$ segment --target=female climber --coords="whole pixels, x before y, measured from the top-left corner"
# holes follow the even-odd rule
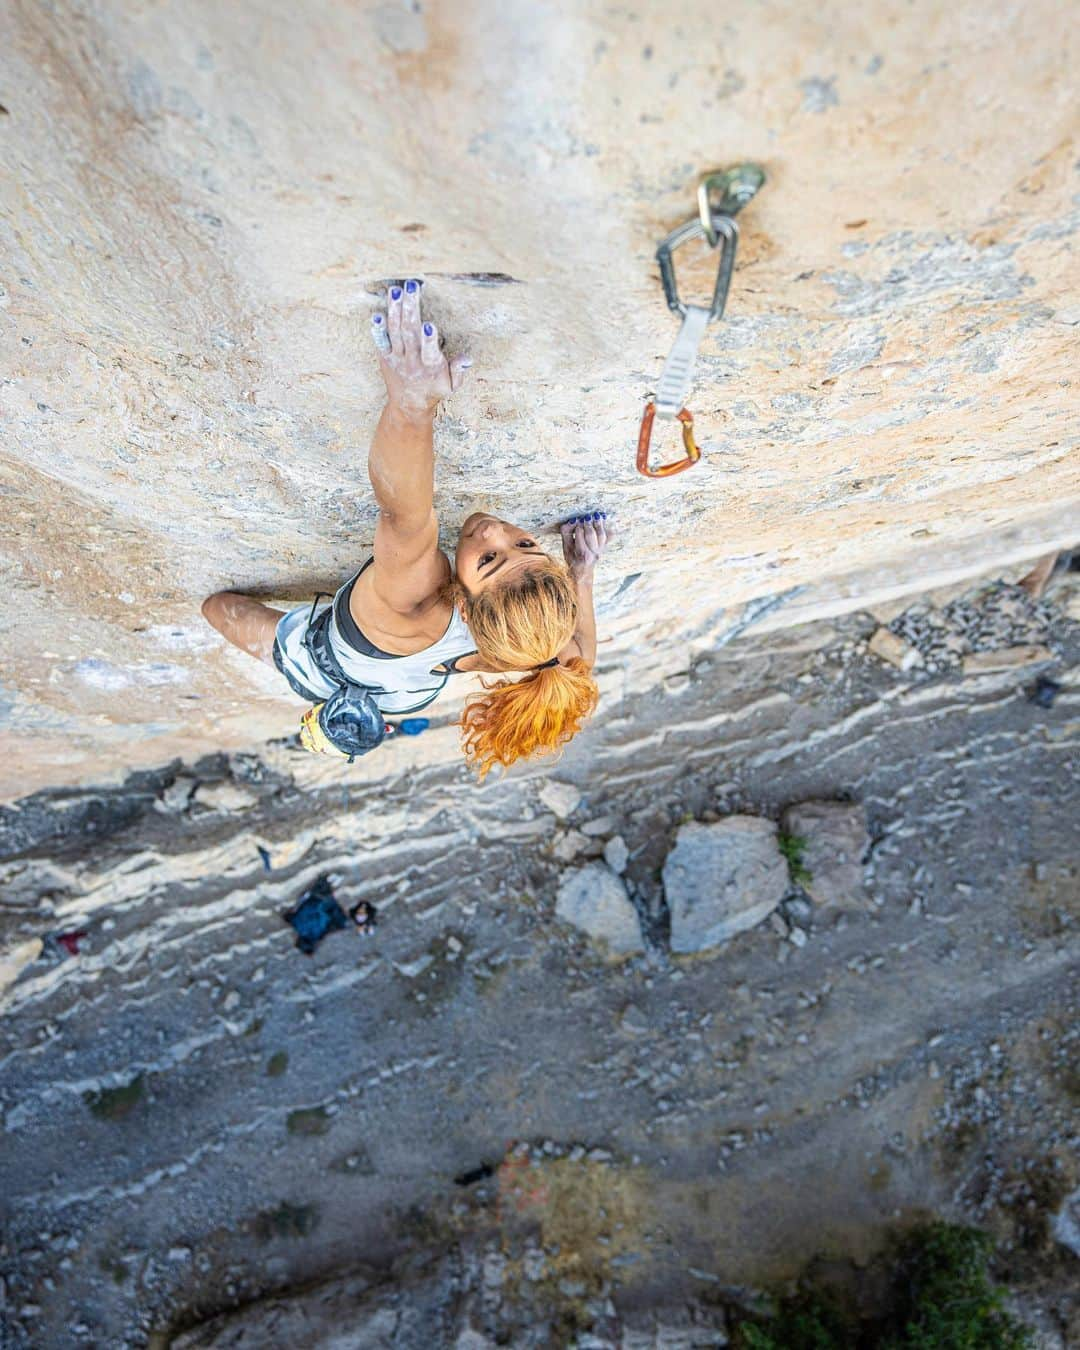
[[[231,643],[278,669],[294,691],[314,705],[302,720],[301,740],[309,748],[352,756],[372,749],[386,732],[383,717],[414,714],[435,699],[452,672],[478,672],[504,676],[468,699],[460,722],[466,756],[482,777],[493,767],[558,749],[576,733],[597,702],[598,689],[591,675],[597,649],[592,594],[594,569],[611,533],[602,513],[574,519],[562,526],[563,561],[544,553],[530,532],[482,512],[471,513],[461,527],[453,568],[438,544],[438,522],[433,506],[434,472],[433,423],[438,404],[460,387],[471,361],[460,355],[447,361],[435,325],[421,320],[421,282],[411,280],[388,291],[386,312],[373,315],[372,334],[388,395],[369,452],[368,472],[379,509],[372,556],[323,608],[305,605],[284,613],[229,590],[210,595],[201,608],[206,620]]]

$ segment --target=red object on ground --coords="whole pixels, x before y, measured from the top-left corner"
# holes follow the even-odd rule
[[[56,942],[64,947],[67,952],[72,955],[79,955],[79,942],[88,937],[88,932],[81,930],[54,935]]]

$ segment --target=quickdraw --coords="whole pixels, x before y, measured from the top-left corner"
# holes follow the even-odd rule
[[[636,465],[639,472],[650,478],[667,477],[686,470],[702,458],[693,433],[693,417],[685,405],[692,384],[697,354],[707,326],[723,317],[733,272],[738,241],[738,228],[733,216],[750,201],[766,180],[759,166],[747,164],[722,172],[703,176],[698,189],[698,216],[675,229],[657,248],[656,256],[668,308],[682,317],[682,324],[664,366],[654,399],[646,403],[639,434]],[[678,293],[673,254],[677,248],[695,238],[705,238],[713,248],[720,247],[717,278],[709,307],[683,304]],[[648,465],[653,425],[655,418],[680,421],[686,458],[653,468]]]

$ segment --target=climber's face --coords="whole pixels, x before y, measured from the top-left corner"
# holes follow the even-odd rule
[[[463,524],[456,552],[455,567],[457,578],[471,594],[476,594],[494,584],[500,584],[509,577],[543,565],[548,557],[530,533],[513,524],[483,513],[472,513]]]

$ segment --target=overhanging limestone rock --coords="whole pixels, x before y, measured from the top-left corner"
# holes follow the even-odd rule
[[[635,15],[606,8],[434,4],[388,21],[388,5],[329,8],[315,25],[289,6],[222,5],[198,18],[181,2],[80,7],[65,1],[5,13],[0,178],[4,254],[0,564],[5,579],[3,795],[114,778],[131,769],[277,739],[294,731],[300,708],[276,673],[223,646],[198,615],[201,598],[222,586],[305,601],[362,562],[375,526],[364,460],[381,393],[367,344],[368,317],[387,279],[422,274],[429,310],[452,346],[472,349],[475,377],[440,419],[438,505],[448,546],[463,515],[478,505],[520,522],[556,548],[555,521],[586,506],[618,509],[620,536],[597,585],[605,662],[639,680],[646,654],[711,632],[727,608],[863,569],[888,579],[1074,543],[1077,479],[1072,397],[1076,263],[1068,7],[1042,0],[1020,7],[940,6],[933,23],[875,0],[835,20],[790,0],[718,22],[705,0],[680,0],[652,42]],[[764,164],[769,181],[747,211],[727,317],[706,335],[693,402],[704,461],[679,479],[647,484],[633,469],[637,421],[675,333],[652,263],[656,242],[693,212],[697,174],[747,158]],[[679,283],[688,297],[710,287],[716,258],[682,250]]]

